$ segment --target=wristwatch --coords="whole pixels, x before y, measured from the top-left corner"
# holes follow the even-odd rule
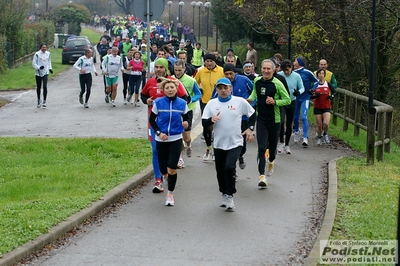
[[[254,131],[254,126],[250,126],[249,129],[252,131]]]
[[[162,131],[158,130],[155,132],[158,137],[161,133],[161,132]]]

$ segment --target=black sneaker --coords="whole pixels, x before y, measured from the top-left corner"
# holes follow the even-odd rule
[[[83,96],[81,95],[79,95],[79,100],[80,104],[84,104],[83,100]]]

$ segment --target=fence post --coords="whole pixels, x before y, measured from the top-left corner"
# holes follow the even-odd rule
[[[376,109],[373,107],[369,109],[368,116],[367,136],[367,145],[366,149],[367,155],[367,164],[369,165],[373,165],[374,163],[374,152],[375,132],[375,117]]]
[[[345,95],[344,113],[343,126],[343,131],[347,131],[348,129],[348,122],[346,118],[350,117],[350,105],[351,97],[347,95]]]
[[[379,161],[383,161],[384,135],[384,130],[385,132],[384,125],[384,114],[385,113],[381,112],[377,114],[378,118],[378,141],[380,141],[380,143],[377,147],[377,160]]]
[[[355,103],[356,103],[355,118],[354,132],[354,136],[359,136],[359,133],[360,129],[359,124],[361,123],[361,119],[362,107],[361,101],[356,98]]]
[[[339,103],[340,97],[339,99],[340,93],[337,93],[337,97],[336,95],[334,102],[333,100],[333,114],[338,113],[339,107]],[[339,118],[335,115],[333,115],[332,123],[336,126],[337,124],[337,118]]]
[[[388,139],[389,139],[389,141],[388,143],[384,143],[384,150],[386,153],[390,153],[390,149],[391,139],[392,131],[391,133],[393,118],[393,112],[386,112],[386,121],[385,119],[386,124],[385,131],[385,138]]]

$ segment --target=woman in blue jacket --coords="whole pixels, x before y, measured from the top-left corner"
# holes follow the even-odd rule
[[[188,126],[188,109],[186,101],[178,97],[177,98],[177,93],[179,81],[166,78],[159,78],[162,80],[159,86],[164,92],[165,96],[157,99],[153,102],[153,106],[149,121],[156,134],[156,147],[158,155],[158,159],[160,170],[163,176],[167,176],[168,180],[168,192],[165,205],[168,206],[174,206],[174,199],[173,194],[177,180],[177,167],[182,147],[182,134]]]

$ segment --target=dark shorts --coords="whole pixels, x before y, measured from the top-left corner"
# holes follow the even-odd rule
[[[319,115],[327,112],[331,113],[331,109],[329,108],[327,109],[314,109],[314,115]]]
[[[188,127],[183,131],[191,131],[192,126],[193,114],[193,110],[191,110],[187,112],[188,120]]]

